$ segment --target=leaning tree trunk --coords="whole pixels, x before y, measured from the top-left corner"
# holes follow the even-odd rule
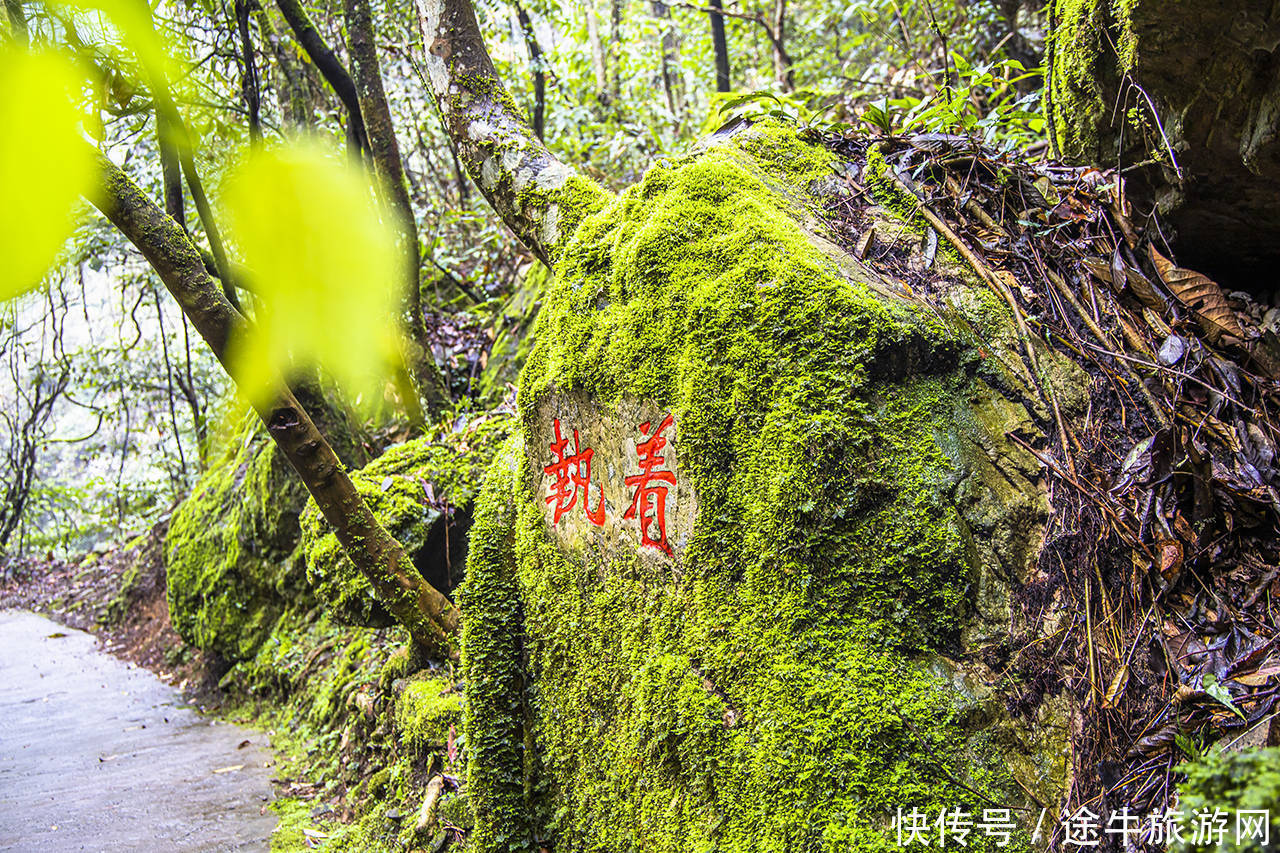
[[[357,490],[335,452],[291,390],[284,386],[271,401],[255,403],[255,407],[270,436],[300,477],[334,531],[346,554],[370,583],[379,602],[407,629],[415,644],[426,650],[450,652],[458,626],[458,611],[449,600],[422,577],[401,544],[383,528]],[[216,357],[230,371],[229,355],[235,340],[247,332],[247,321],[227,300],[208,273],[193,243],[177,222],[160,210],[121,169],[103,156],[97,156],[103,184],[92,202],[143,254]]]
[[[1124,168],[1136,215],[1158,214],[1163,232],[1175,241],[1180,261],[1247,288],[1256,289],[1251,275],[1280,261],[1280,205],[1280,148],[1276,141],[1280,107],[1280,21],[1271,2],[1260,0],[1055,0],[1051,3],[1050,78],[1046,106],[1060,153],[1072,161]]]
[[[551,266],[564,247],[564,242],[585,215],[605,204],[609,194],[555,158],[542,142],[499,79],[482,40],[473,7],[468,0],[416,0],[428,82],[455,151],[484,194],[507,225],[539,259]]]

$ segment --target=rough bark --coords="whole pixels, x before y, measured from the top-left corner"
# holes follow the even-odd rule
[[[471,3],[466,0],[418,0],[418,15],[423,38],[428,83],[442,115],[443,123],[460,159],[501,218],[539,259],[552,266],[567,236],[585,211],[605,201],[606,193],[555,158],[542,143],[499,80],[484,45]]]
[[[396,218],[404,261],[405,287],[403,301],[406,329],[414,347],[409,359],[414,380],[432,412],[439,412],[448,401],[449,395],[443,379],[432,358],[423,319],[420,290],[420,249],[418,232],[395,130],[383,84],[368,0],[345,0],[345,11],[358,100],[380,193]],[[411,420],[421,423],[424,419],[416,396],[407,388],[402,391]]]
[[[1169,3],[1156,0],[1056,0],[1051,4],[1050,77],[1046,105],[1057,145],[1066,159],[1124,169],[1137,215],[1159,214],[1163,233],[1174,238],[1181,263],[1205,270],[1240,287],[1255,287],[1253,276],[1280,261],[1280,210],[1274,203],[1280,192],[1280,147],[1275,140],[1280,113],[1280,18],[1269,1],[1233,0]]]
[[[354,564],[369,581],[383,606],[405,626],[416,644],[428,649],[448,649],[458,627],[458,612],[445,596],[424,580],[399,542],[382,528],[356,489],[336,454],[292,392],[285,386],[274,399],[255,407],[270,435],[302,480]],[[248,322],[228,301],[207,272],[197,250],[181,227],[149,200],[124,172],[104,157],[98,157],[103,176],[101,197],[93,201],[113,224],[141,251],[220,362],[230,370],[228,355],[233,341],[245,332]]]

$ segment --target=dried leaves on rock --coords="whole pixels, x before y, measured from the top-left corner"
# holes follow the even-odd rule
[[[1280,735],[1280,519],[1280,310],[1173,263],[1155,228],[1144,233],[1129,217],[1121,177],[1111,172],[1013,160],[960,137],[930,136],[871,140],[836,137],[825,141],[847,160],[842,188],[827,200],[829,225],[840,243],[901,292],[945,312],[946,273],[935,262],[939,238],[974,268],[1015,314],[1023,347],[1007,357],[1012,390],[1042,422],[1043,442],[1022,442],[1044,465],[1053,515],[1037,568],[1018,593],[1022,606],[1009,647],[985,650],[994,671],[1002,672],[1009,708],[1031,714],[1045,693],[1070,691],[1084,717],[1073,748],[1068,814],[1080,806],[1145,813],[1171,802],[1177,764],[1199,744]],[[1088,411],[1068,421],[1037,364],[1048,348],[1072,360],[1090,376]],[[923,237],[873,235],[887,185],[900,194]],[[883,161],[882,175],[868,163]]]

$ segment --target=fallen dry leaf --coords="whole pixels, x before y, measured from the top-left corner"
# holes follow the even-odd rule
[[[1130,674],[1130,669],[1128,664],[1124,664],[1116,674],[1109,686],[1104,697],[1102,708],[1106,709],[1114,708],[1128,682]]]
[[[1242,344],[1245,335],[1236,315],[1229,305],[1223,292],[1217,283],[1200,273],[1177,267],[1167,258],[1160,254],[1153,245],[1149,247],[1151,259],[1161,278],[1179,300],[1195,313],[1197,320],[1212,344]]]

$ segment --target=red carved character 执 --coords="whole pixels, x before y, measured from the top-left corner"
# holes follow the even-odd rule
[[[665,458],[660,455],[668,440],[661,433],[673,423],[673,417],[668,414],[650,435],[651,422],[645,422],[639,426],[646,439],[636,445],[642,473],[625,478],[624,484],[635,489],[630,507],[624,515],[624,519],[638,519],[641,530],[641,545],[661,549],[667,556],[672,556],[672,550],[667,540],[665,510],[668,489],[676,484],[675,474],[669,470],[657,470],[665,466]]]
[[[578,429],[573,430],[573,453],[568,452],[569,440],[561,435],[561,421],[557,417],[554,421],[554,440],[549,447],[557,460],[544,468],[544,473],[553,477],[552,494],[545,499],[548,504],[553,504],[553,524],[558,523],[563,516],[575,507],[580,490],[582,497],[582,507],[587,520],[597,526],[603,525],[605,518],[605,506],[602,487],[598,486],[599,498],[594,511],[589,508],[588,499],[593,451],[590,447],[581,450]]]

